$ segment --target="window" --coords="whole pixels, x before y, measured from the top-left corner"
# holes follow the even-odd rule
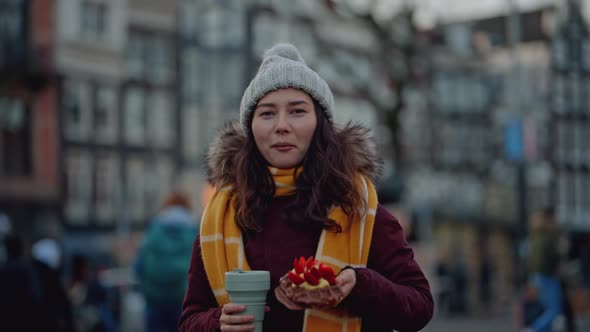
[[[83,81],[67,80],[64,85],[63,96],[63,107],[65,127],[65,135],[67,139],[77,141],[83,141],[88,140],[91,130],[92,113],[91,102],[91,92],[89,84]]]
[[[26,42],[26,24],[25,17],[26,2],[22,0],[2,0],[0,7],[0,66],[9,65],[21,62],[27,43]]]
[[[185,101],[195,101],[199,99],[201,75],[200,67],[201,63],[201,58],[197,47],[187,47],[183,50],[181,75],[182,81],[182,99]]]
[[[586,167],[590,167],[590,123],[587,122],[579,124],[579,133],[578,133],[581,137],[579,141],[580,144],[581,154],[584,159],[582,160],[586,165]],[[590,203],[588,207],[590,210]]]
[[[570,86],[570,98],[571,102],[572,112],[581,112],[582,92],[582,82],[578,74],[574,73],[571,73],[568,78]]]
[[[103,154],[97,157],[96,166],[96,186],[95,205],[96,217],[99,223],[104,224],[111,224],[114,220],[116,211],[118,207],[117,204],[119,201],[119,191],[120,175],[116,156]]]
[[[220,56],[216,56],[214,57],[209,57],[207,63],[202,68],[202,73],[200,78],[203,82],[207,82],[207,84],[203,84],[200,92],[202,97],[203,97],[202,102],[206,109],[213,110],[212,108],[218,106],[221,102],[222,97],[220,92],[223,91],[223,84],[225,83],[221,74],[223,71],[223,64],[224,58]],[[219,111],[218,109],[213,111]]]
[[[147,214],[145,210],[144,197],[146,182],[143,159],[133,158],[127,161],[126,195],[127,195],[126,204],[126,208],[128,212],[127,216],[132,223],[143,223]]]
[[[184,0],[181,4],[180,18],[179,16],[181,31],[184,36],[192,36],[196,34],[198,30],[198,22],[200,17],[199,13],[199,9],[196,0]]]
[[[145,63],[143,55],[144,51],[144,41],[142,35],[137,33],[131,32],[129,35],[129,41],[127,47],[127,55],[126,53],[127,61],[127,74],[130,78],[135,79],[142,79],[144,71]]]
[[[117,138],[118,121],[117,116],[116,94],[114,88],[109,86],[100,86],[97,90],[95,116],[95,126],[96,140],[101,143],[114,143]]]
[[[80,30],[81,32],[81,37],[85,39],[89,39],[94,41],[106,39],[105,38],[107,27],[107,5],[102,3],[98,3],[91,1],[84,1],[81,6],[81,18],[80,22],[81,26]]]
[[[566,113],[566,84],[565,80],[562,75],[556,74],[553,80],[554,84],[554,92],[553,96],[554,100],[554,111],[558,113]],[[588,84],[588,88],[590,88],[590,84]]]
[[[22,100],[4,97],[0,97],[0,154],[1,158],[0,165],[0,174],[10,176],[28,176],[32,174],[32,142],[31,117],[30,110]]]
[[[149,129],[150,136],[152,136],[153,142],[156,145],[160,147],[168,147],[172,144],[175,122],[175,115],[176,113],[175,106],[171,97],[169,94],[161,91],[156,91],[151,94],[151,99],[149,104],[150,114],[148,117]]]
[[[467,56],[471,55],[472,48],[471,45],[471,39],[472,33],[471,29],[468,25],[464,24],[449,24],[444,30],[444,35],[446,43],[450,50],[455,54],[459,56]]]
[[[584,206],[585,212],[585,216],[584,220],[586,220],[586,224],[587,222],[589,227],[590,225],[590,174],[586,174],[582,176],[582,180],[584,182],[580,184],[583,189],[583,196],[584,200],[582,203],[583,208]]]
[[[568,69],[568,51],[566,41],[560,37],[557,37],[552,46],[552,53],[555,64],[557,68],[562,69]]]
[[[66,154],[67,199],[65,205],[66,216],[71,224],[87,224],[90,210],[92,186],[92,163],[88,154],[81,151],[71,151]]]
[[[162,200],[164,199],[165,193],[168,193],[171,189],[173,170],[173,163],[169,160],[163,158],[159,158],[154,162],[147,163],[144,170],[144,205],[146,208],[146,216],[152,215],[157,212],[157,207],[161,205]]]
[[[577,172],[572,175],[572,180],[575,187],[569,189],[574,191],[574,205],[576,213],[575,222],[579,223],[583,223],[583,214],[585,198],[583,197],[585,191],[583,187],[584,183],[584,176],[581,172]]]
[[[575,164],[580,165],[585,163],[585,158],[584,153],[588,144],[585,144],[585,142],[588,142],[583,140],[585,135],[584,136],[585,123],[579,122],[572,123],[574,132],[573,134],[574,138],[573,146],[574,154],[574,160]]]
[[[161,37],[153,37],[147,45],[149,45],[146,50],[146,54],[148,61],[148,65],[146,69],[148,69],[148,75],[147,79],[152,83],[161,85],[168,84],[173,77],[174,68],[173,63],[173,52],[170,43]]]
[[[223,35],[225,42],[226,46],[234,47],[238,47],[244,44],[246,37],[246,22],[245,13],[246,11],[242,8],[243,4],[242,2],[238,2],[236,8],[228,8],[225,13],[224,22],[222,26],[224,30],[223,31]]]
[[[204,133],[199,128],[201,121],[199,120],[203,117],[197,106],[192,104],[183,105],[181,126],[182,126],[182,151],[184,159],[190,162],[198,163],[202,151],[206,148],[204,142],[209,141],[206,139],[201,139]]]
[[[168,37],[157,36],[139,32],[131,32],[127,49],[127,75],[131,78],[137,80],[147,80],[151,83],[158,85],[163,85],[170,84],[174,77],[175,68],[174,63],[174,54],[173,47]]]
[[[224,46],[223,27],[226,22],[224,22],[224,9],[219,5],[212,5],[202,11],[200,29],[200,39],[204,46],[214,48]]]
[[[231,110],[239,108],[239,101],[240,101],[245,88],[243,79],[244,65],[241,54],[231,54],[219,60],[219,66],[221,70],[221,79],[218,88],[218,93],[222,93],[222,99],[226,102],[225,106],[228,107],[224,110],[232,112]]]
[[[557,146],[556,150],[557,158],[558,162],[565,162],[568,157],[568,150],[569,144],[567,131],[569,130],[568,126],[566,122],[560,119],[555,126],[557,135]]]
[[[125,138],[128,143],[133,144],[144,144],[144,133],[146,126],[146,119],[144,99],[145,97],[144,91],[138,88],[132,87],[126,90],[124,106],[125,108]]]
[[[261,58],[266,50],[278,41],[288,39],[288,34],[289,24],[269,14],[261,14],[254,17],[253,30],[253,36],[254,38],[252,47],[254,54]]]

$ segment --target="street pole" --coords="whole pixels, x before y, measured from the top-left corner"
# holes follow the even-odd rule
[[[512,112],[520,118],[520,131],[522,146],[523,144],[522,155],[516,161],[516,167],[517,175],[516,179],[517,197],[517,218],[515,251],[516,257],[516,262],[517,272],[523,272],[521,261],[522,246],[527,236],[528,213],[527,208],[527,181],[526,176],[527,170],[526,159],[526,155],[524,147],[524,117],[522,111],[521,88],[522,90],[522,75],[518,50],[518,46],[521,40],[521,20],[519,10],[517,4],[517,0],[508,0],[509,4],[509,13],[507,23],[508,38],[513,57],[514,86],[512,86],[511,104]],[[516,286],[520,286],[519,281],[519,277],[516,280]]]

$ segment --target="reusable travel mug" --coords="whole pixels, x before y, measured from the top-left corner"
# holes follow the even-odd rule
[[[241,314],[246,315],[252,314],[255,318],[255,332],[262,332],[263,321],[265,312],[267,291],[270,289],[270,273],[267,271],[244,271],[240,269],[235,269],[231,272],[225,272],[225,286],[230,298],[231,303],[236,304],[241,304],[246,306],[246,310]]]

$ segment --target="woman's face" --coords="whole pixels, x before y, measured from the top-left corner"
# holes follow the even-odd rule
[[[257,148],[269,164],[277,168],[286,169],[297,166],[303,159],[308,150],[317,124],[316,113],[313,101],[308,94],[298,89],[281,89],[270,92],[260,99],[254,111],[252,123],[252,131]]]

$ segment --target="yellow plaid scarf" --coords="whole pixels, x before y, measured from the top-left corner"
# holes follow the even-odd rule
[[[214,194],[204,212],[201,223],[200,240],[203,259],[209,282],[217,301],[220,306],[229,303],[229,296],[225,290],[224,279],[225,272],[238,268],[245,270],[250,270],[245,254],[241,231],[235,223],[235,210],[232,203],[231,192],[231,187],[227,186],[220,189]],[[344,266],[366,267],[377,206],[377,197],[375,189],[371,181],[366,176],[359,176],[357,182],[363,199],[367,202],[366,211],[359,211],[359,220],[355,220],[349,230],[338,233],[322,231],[315,258],[319,261],[331,266],[337,274]],[[361,317],[352,316],[341,310],[324,310],[306,309],[305,314],[303,332],[312,331],[343,331],[358,332],[361,328]],[[294,169],[284,170],[270,167],[277,188],[275,196],[283,196],[293,194],[295,190]],[[329,217],[334,220],[346,230],[347,217],[340,208],[334,208],[329,212]]]

